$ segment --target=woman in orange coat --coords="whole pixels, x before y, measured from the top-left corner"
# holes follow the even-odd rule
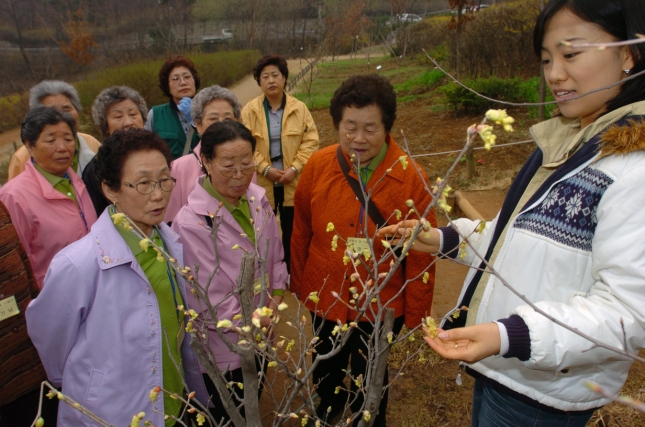
[[[344,82],[332,98],[330,110],[340,143],[320,150],[312,155],[300,179],[295,195],[295,215],[292,241],[291,274],[291,288],[312,312],[314,326],[320,339],[316,351],[319,356],[332,350],[331,338],[337,323],[358,322],[358,330],[370,336],[374,328],[368,310],[363,318],[348,305],[340,303],[333,292],[346,302],[351,300],[349,278],[354,270],[343,262],[345,244],[339,241],[337,250],[331,246],[332,235],[326,231],[329,222],[333,223],[336,232],[344,239],[365,242],[365,236],[374,236],[376,227],[370,215],[364,215],[364,210],[348,180],[360,182],[367,192],[373,191],[368,205],[375,205],[388,223],[396,223],[395,208],[407,214],[406,200],[413,199],[416,208],[422,213],[432,201],[425,189],[421,177],[411,165],[404,170],[405,154],[389,134],[396,117],[396,96],[391,85],[385,78],[375,75],[353,76]],[[403,268],[399,268],[379,294],[382,303],[395,310],[394,332],[398,333],[403,324],[413,329],[430,313],[434,284],[434,268],[429,266],[434,259],[429,255],[413,252],[407,257]],[[360,333],[353,333],[339,354],[318,364],[313,375],[320,401],[315,415],[327,423],[344,410],[349,396],[342,391],[335,393],[337,387],[342,385],[350,358],[352,378],[366,373],[367,339]],[[363,399],[361,392],[349,395],[353,414],[362,410]],[[385,426],[386,391],[382,399],[375,425]],[[380,259],[384,254],[382,244],[374,244],[375,258]],[[436,223],[434,212],[430,211],[427,220],[432,224]],[[342,161],[348,166],[348,179],[340,167]],[[358,270],[363,278],[368,273],[359,265]],[[378,271],[389,271],[388,261]],[[397,294],[409,279],[405,291]],[[308,298],[312,292],[317,292],[317,298]],[[429,276],[422,280],[424,271],[429,271]],[[352,392],[357,391],[352,380]],[[373,303],[374,313],[379,308]]]

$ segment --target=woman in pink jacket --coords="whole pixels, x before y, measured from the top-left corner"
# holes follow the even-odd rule
[[[21,138],[30,155],[30,160],[25,165],[25,171],[10,181],[0,189],[0,200],[7,207],[21,242],[29,257],[38,286],[42,289],[47,268],[57,252],[86,235],[97,218],[90,197],[82,180],[71,168],[75,151],[75,121],[71,116],[52,107],[38,106],[28,112],[21,126]]]
[[[256,167],[253,156],[255,145],[255,140],[248,129],[238,122],[227,120],[213,124],[202,134],[201,147],[201,164],[206,175],[199,177],[186,205],[179,211],[172,224],[172,229],[178,233],[184,248],[184,263],[195,271],[195,266],[199,264],[198,281],[202,284],[206,284],[211,273],[216,268],[208,293],[210,303],[217,306],[218,319],[233,319],[241,310],[239,296],[235,291],[243,253],[256,253],[257,260],[266,259],[267,294],[271,296],[267,305],[276,312],[277,305],[281,302],[287,278],[286,266],[283,260],[284,253],[275,217],[265,194],[265,190],[251,182]],[[214,330],[210,332],[209,344],[220,370],[224,371],[228,381],[243,382],[240,357],[229,349]],[[210,378],[204,374],[206,386],[215,407],[210,410],[217,422],[228,417],[220,402],[220,398]],[[203,317],[208,318],[206,310],[200,311],[201,306],[189,292],[186,303]],[[209,225],[217,224],[217,259]],[[238,343],[239,335],[235,332],[228,332],[224,334],[231,343]],[[255,277],[260,280],[260,262],[257,262]],[[268,326],[270,318],[261,318],[262,326]],[[261,294],[257,293],[255,303],[259,307]],[[234,245],[239,245],[240,250],[231,250]],[[234,321],[235,326],[241,326],[239,319]],[[267,240],[270,244],[265,254]],[[239,396],[244,391],[236,390]]]
[[[203,89],[192,99],[191,112],[198,134],[202,135],[209,126],[217,121],[230,120],[240,121],[241,107],[235,94],[226,88],[215,85]],[[183,156],[173,161],[171,174],[178,182],[171,195],[164,220],[168,223],[172,222],[179,211],[186,203],[198,177],[203,174],[200,157],[201,149],[201,141],[189,155]]]

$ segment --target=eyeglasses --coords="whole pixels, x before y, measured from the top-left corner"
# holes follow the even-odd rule
[[[193,80],[193,76],[191,75],[188,75],[184,76],[172,76],[170,79],[172,83],[177,83],[181,80],[186,81],[184,82],[189,82]]]
[[[146,195],[151,194],[155,189],[158,183],[160,189],[166,192],[170,192],[174,187],[176,183],[176,178],[165,178],[158,181],[141,181],[135,184],[127,182],[122,182],[122,184],[126,186],[134,189],[141,194]]]
[[[239,170],[243,175],[247,176],[251,175],[255,172],[257,165],[252,163],[251,165],[243,166],[239,168],[235,167],[230,167],[224,168],[217,166],[215,166],[220,172],[224,177],[231,177],[236,176]]]

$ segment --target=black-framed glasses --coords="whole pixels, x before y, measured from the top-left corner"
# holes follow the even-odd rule
[[[176,183],[176,178],[165,178],[158,181],[146,180],[134,184],[127,182],[122,182],[122,184],[129,187],[134,189],[141,194],[146,195],[151,194],[155,189],[158,184],[162,191],[169,192],[173,189]]]
[[[251,175],[255,172],[257,166],[256,163],[245,166],[239,167],[228,167],[224,168],[224,167],[215,166],[224,177],[233,177],[239,172],[246,176]]]

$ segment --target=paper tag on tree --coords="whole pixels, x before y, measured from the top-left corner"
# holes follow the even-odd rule
[[[360,254],[364,254],[366,250],[370,255],[371,253],[367,238],[361,237],[348,237],[347,242],[347,246],[354,252]]]
[[[2,300],[0,300],[0,321],[1,321],[19,314],[21,312],[18,308],[15,296],[10,297]]]

